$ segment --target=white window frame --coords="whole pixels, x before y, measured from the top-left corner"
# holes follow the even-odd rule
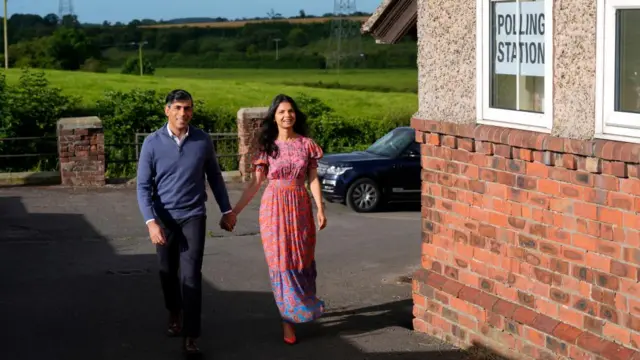
[[[640,9],[640,0],[597,0],[597,25],[596,72],[596,114],[595,137],[612,140],[640,143],[640,114],[615,111],[616,77],[616,53],[617,32],[616,11],[620,9]]]
[[[524,111],[499,109],[490,107],[491,95],[491,73],[490,69],[491,61],[491,6],[492,0],[476,0],[476,61],[477,65],[476,94],[477,123],[527,130],[550,133],[553,126],[553,61],[554,55],[553,48],[553,36],[554,32],[553,17],[553,6],[554,0],[545,0],[545,52],[544,113],[536,113]]]

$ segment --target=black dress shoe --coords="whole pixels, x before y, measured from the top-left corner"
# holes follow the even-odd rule
[[[180,318],[179,316],[170,316],[170,317],[167,330],[167,335],[171,337],[175,337],[180,335],[181,333]]]
[[[201,353],[200,350],[197,345],[195,339],[187,338],[185,338],[183,345],[184,352],[188,355],[198,355]]]

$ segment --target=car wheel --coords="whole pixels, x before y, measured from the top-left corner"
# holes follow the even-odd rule
[[[370,179],[359,179],[350,186],[347,195],[347,205],[353,210],[357,212],[370,212],[376,210],[381,200],[381,193],[376,183]]]

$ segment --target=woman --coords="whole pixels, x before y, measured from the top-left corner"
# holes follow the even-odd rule
[[[273,101],[263,122],[259,139],[259,152],[253,162],[255,175],[234,208],[234,213],[239,214],[259,190],[263,181],[268,179],[268,184],[262,197],[259,213],[260,230],[275,300],[283,320],[284,341],[289,344],[296,344],[294,324],[308,322],[316,319],[324,313],[324,302],[316,297],[316,269],[315,258],[316,228],[314,223],[311,200],[304,183],[307,178],[317,209],[317,228],[322,229],[327,225],[321,194],[320,184],[317,175],[317,161],[323,156],[323,151],[307,134],[306,115],[301,112],[292,98],[285,95],[277,95]]]

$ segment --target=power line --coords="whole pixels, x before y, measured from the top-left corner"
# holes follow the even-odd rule
[[[331,22],[331,34],[328,49],[326,53],[326,67],[335,69],[339,72],[340,68],[346,66],[354,67],[362,56],[362,50],[360,28],[360,22],[349,19],[349,17],[357,13],[357,9],[356,0],[334,0],[334,5],[333,16]]]
[[[62,22],[62,20],[65,16],[69,15],[73,16],[74,14],[73,0],[59,0],[59,7],[58,12],[59,22]]]

